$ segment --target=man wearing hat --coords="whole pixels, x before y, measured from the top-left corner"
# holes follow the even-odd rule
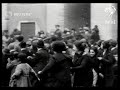
[[[45,47],[44,42],[41,38],[41,40],[38,40],[37,45],[37,51],[34,57],[33,56],[33,60],[35,60],[34,65],[34,69],[36,72],[37,74],[38,72],[38,71],[42,70],[47,63],[49,59],[49,54],[46,48]]]

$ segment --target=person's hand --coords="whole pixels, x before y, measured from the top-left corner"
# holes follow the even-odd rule
[[[38,80],[40,81],[39,77]]]
[[[43,71],[38,71],[38,74],[41,74],[42,72]]]
[[[104,75],[101,73],[99,73],[99,76],[103,78],[104,78]]]
[[[99,61],[100,60],[104,59],[102,57],[98,57]]]
[[[13,80],[15,79],[15,75],[12,75],[10,79]]]
[[[28,56],[27,59],[32,59],[32,56]]]

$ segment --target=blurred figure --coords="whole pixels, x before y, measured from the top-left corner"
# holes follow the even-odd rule
[[[62,32],[60,28],[60,25],[55,25],[56,30],[55,31],[54,33],[60,41],[62,38]]]
[[[67,47],[67,53],[71,56],[73,57],[75,53],[75,50],[73,48],[73,44],[72,43],[68,43],[67,45],[68,49]]]
[[[110,49],[110,45],[109,41],[104,41],[102,45],[102,47],[104,51],[103,52],[103,56],[102,57],[98,57],[98,58],[102,64],[101,69],[101,71],[104,76],[104,87],[112,87],[113,85],[114,77],[114,73],[113,66],[115,63],[115,59],[113,55],[111,54]]]
[[[6,69],[6,66],[8,62],[8,58],[10,57],[10,50],[8,48],[4,48],[2,51],[2,55],[1,66],[0,64],[1,68],[1,77],[2,75],[1,79],[2,77],[1,82],[1,86],[4,87],[8,87],[9,86],[9,82],[11,71]]]
[[[33,55],[34,65],[33,67],[34,69],[37,74],[39,70],[40,71],[45,67],[48,62],[49,58],[49,53],[44,44],[44,41],[41,39],[42,40],[38,40],[37,44],[36,42],[37,46],[37,51],[35,55],[34,57]]]
[[[45,38],[45,34],[43,30],[39,31],[41,32],[38,32],[39,37],[43,39]]]
[[[3,32],[2,39],[2,44],[5,46],[3,47],[7,47],[8,46],[10,37],[8,33],[8,30],[4,30]]]
[[[99,39],[100,41],[99,30],[97,25],[94,25],[96,26],[92,29],[92,33],[91,38],[94,42],[94,43],[98,41]]]
[[[90,59],[92,60],[93,64],[93,76],[94,74],[93,81],[93,86],[95,87],[99,87],[97,83],[98,83],[99,76],[98,78],[99,74],[99,67],[100,63],[98,58],[97,57],[98,52],[97,47],[93,47],[95,46],[91,47],[89,51]]]
[[[96,24],[92,30],[96,32],[98,34],[99,34],[99,30],[97,25]]]
[[[19,53],[18,56],[18,61],[20,62],[16,67],[14,73],[11,75],[10,82],[9,86],[12,87],[33,87],[32,84],[32,82],[30,80],[30,73],[34,74],[34,75],[39,81],[39,77],[38,79],[37,75],[30,65],[26,63],[27,56],[25,56],[27,55],[23,53]]]
[[[71,67],[71,71],[74,72],[75,72],[74,77],[74,82],[73,87],[92,87],[93,78],[92,65],[93,67],[92,63],[93,64],[89,57],[84,51],[86,46],[85,43],[78,41],[76,41],[75,44],[76,48],[76,52],[74,56],[73,65],[75,66]]]
[[[116,61],[114,65],[113,64],[114,76],[114,80],[113,87],[117,88],[118,86],[118,45],[116,40],[112,40],[111,38],[110,42],[110,46],[111,44],[110,49],[111,53],[114,57]]]
[[[98,40],[100,41],[96,42],[96,46],[98,50],[98,57],[101,57],[103,54],[103,44],[104,40]]]
[[[11,49],[12,46],[17,52],[19,52],[21,51],[20,48],[19,44],[23,41],[24,41],[24,37],[21,35],[16,35],[15,37],[15,41],[14,42],[9,44],[8,48]]]
[[[10,57],[8,59],[8,63],[6,64],[6,68],[11,72],[11,76],[14,72],[16,67],[20,62],[18,60],[18,55],[19,53],[15,51],[10,53]]]
[[[12,33],[11,36],[14,37],[16,35],[21,35],[21,31],[20,31],[16,28],[15,28]]]
[[[66,47],[64,43],[60,41],[57,41],[53,42],[52,46],[54,53],[53,57],[52,55],[48,63],[45,67],[45,68],[42,69],[42,71],[37,72],[41,75],[39,76],[43,76],[47,73],[49,73],[49,75],[48,79],[47,79],[43,82],[45,83],[44,86],[47,87],[71,87],[71,75],[70,68],[72,65],[72,61],[71,57],[67,55],[62,53],[62,51],[65,51],[66,49]]]

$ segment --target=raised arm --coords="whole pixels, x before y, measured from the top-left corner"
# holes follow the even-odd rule
[[[42,74],[50,69],[55,63],[55,59],[52,57],[51,57],[48,63],[43,69],[42,71],[38,72],[38,74]]]

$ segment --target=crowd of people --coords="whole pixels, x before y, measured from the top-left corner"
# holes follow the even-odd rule
[[[99,30],[97,24],[94,29],[91,30],[84,28],[77,30],[73,29],[69,30],[70,29],[66,29],[62,33],[59,28],[61,26],[57,25],[56,26],[56,31],[51,35],[47,36],[43,35],[44,33],[42,30],[41,34],[39,31],[39,36],[35,37],[31,37],[26,41],[25,42],[21,32],[17,33],[12,33],[12,35],[5,34],[6,39],[2,38],[4,39],[2,44],[2,65],[1,69],[2,79],[1,86],[4,87],[76,87],[74,88],[81,87],[117,87],[118,83],[117,79],[118,77],[118,54],[117,50],[118,50],[118,42],[112,39],[108,40],[101,40],[99,36]]]

